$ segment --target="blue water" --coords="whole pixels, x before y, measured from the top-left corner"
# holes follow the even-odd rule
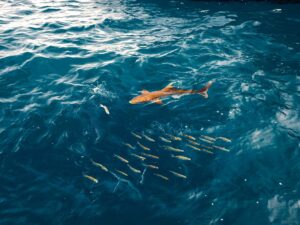
[[[36,225],[60,224],[147,225],[197,225],[208,224],[249,225],[284,224],[293,225],[300,224],[300,163],[299,159],[300,121],[299,117],[300,69],[300,5],[282,5],[263,3],[203,3],[191,1],[80,0],[35,1],[0,1],[0,224],[11,225],[17,224]],[[130,105],[129,100],[145,89],[150,91],[159,90],[171,83],[177,88],[199,90],[210,80],[214,81],[207,100],[199,95],[189,95],[178,98],[166,98],[163,105],[151,104]],[[229,152],[213,149],[213,155],[193,150],[186,144],[191,144],[183,134],[191,135],[200,143],[199,136],[228,137],[232,142],[217,140],[217,144],[226,148]],[[145,170],[140,160],[131,156],[133,152],[139,154],[145,151],[136,144],[138,139],[132,135],[132,131],[140,135],[146,134],[157,141],[152,143],[144,138],[139,142],[151,148],[150,152],[161,159],[146,159],[147,163],[159,165],[159,172],[149,168]],[[184,150],[190,161],[182,161],[171,156],[171,152],[162,149],[162,145],[170,145]],[[143,176],[130,170],[127,165],[113,155],[118,154],[127,159],[132,166],[144,172]],[[158,136],[168,138],[167,134],[181,137],[182,141],[174,141],[170,144],[164,143]],[[104,165],[109,169],[108,173],[93,165],[91,159]],[[99,179],[97,184],[85,178],[84,173]],[[184,174],[188,179],[177,178],[169,170]],[[169,177],[168,182],[153,174],[159,173]],[[111,114],[106,114],[100,104],[107,106]],[[118,173],[115,169],[127,172],[128,178]],[[124,145],[123,141],[134,146],[134,151]]]

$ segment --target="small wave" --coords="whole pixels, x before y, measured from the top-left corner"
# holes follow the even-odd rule
[[[51,13],[60,11],[62,9],[50,7],[46,7],[42,9],[41,12],[42,13]]]
[[[26,105],[22,108],[17,110],[17,111],[24,112],[32,112],[32,111],[37,109],[40,105],[35,103],[31,103],[31,104]]]
[[[107,89],[107,87],[106,82],[105,84],[104,82],[92,88],[93,95],[94,94],[95,94],[111,100],[117,98],[117,95],[111,91]]]

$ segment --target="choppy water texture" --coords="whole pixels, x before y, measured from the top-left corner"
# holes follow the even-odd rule
[[[24,224],[28,225],[49,224],[158,225],[241,224],[300,224],[300,174],[299,151],[300,125],[299,115],[300,69],[300,6],[261,3],[237,4],[204,3],[189,1],[136,1],[132,0],[74,1],[11,1],[0,1],[0,224]],[[129,101],[143,89],[158,90],[173,82],[176,87],[184,89],[199,89],[210,80],[214,81],[208,99],[195,95],[164,99],[164,105],[150,104],[130,105]],[[181,134],[191,135],[199,140],[200,135],[223,136],[232,139],[231,143],[218,141],[231,152],[213,149],[214,154],[208,154],[191,149],[187,146],[188,139]],[[144,133],[157,141],[152,143],[143,137],[140,143],[151,148],[150,153],[160,156],[160,160],[152,159],[146,162],[160,166],[160,173],[168,176],[169,182],[153,175],[154,171],[149,168],[145,171],[141,161],[130,154],[145,152],[137,143],[131,131],[140,135]],[[168,145],[185,150],[184,154],[193,160],[185,161],[171,157],[171,153],[162,149],[162,145]],[[143,176],[134,172],[113,154],[120,155],[128,160],[132,166],[144,172]],[[180,137],[184,140],[166,143],[158,136],[168,137],[166,133]],[[91,163],[91,159],[104,165],[114,173],[107,173]],[[174,176],[168,170],[176,171],[186,175],[187,180]],[[83,173],[98,178],[97,184],[83,177]],[[108,116],[100,104],[106,105],[110,112]],[[114,169],[129,173],[126,178]],[[127,148],[122,142],[130,143],[135,149]]]

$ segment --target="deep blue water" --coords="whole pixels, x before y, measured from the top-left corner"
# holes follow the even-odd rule
[[[65,0],[49,1],[0,1],[0,224],[53,225],[95,224],[112,225],[176,225],[228,224],[233,225],[300,224],[300,163],[299,159],[300,121],[299,115],[300,73],[300,5],[281,5],[264,3],[228,4],[181,1],[90,0],[82,1]],[[144,89],[151,91],[161,89],[170,83],[181,89],[201,89],[210,80],[214,80],[208,99],[195,95],[163,99],[164,105],[151,104],[131,105],[128,101]],[[187,144],[191,144],[183,134],[191,135],[201,144],[200,135],[207,135],[215,138],[222,136],[232,139],[232,143],[216,140],[217,144],[226,147],[230,152],[212,149],[213,155],[191,149]],[[150,153],[156,155],[161,159],[146,159],[147,163],[159,165],[159,172],[149,168],[145,170],[140,160],[130,154],[145,152],[137,143],[137,139],[132,133],[146,134],[157,141],[152,143],[144,138],[139,142],[151,148]],[[170,152],[163,149],[164,144],[185,150],[182,155],[190,157],[191,161],[183,161],[172,157]],[[144,172],[144,177],[130,170],[127,165],[113,155],[118,154],[127,159],[132,166]],[[183,138],[168,145],[158,137],[169,138],[167,133]],[[104,165],[110,170],[109,174],[93,165],[91,159]],[[96,184],[85,178],[83,174],[92,175],[100,181]],[[184,174],[188,179],[177,178],[169,170]],[[168,182],[153,174],[159,173],[169,177]],[[108,116],[100,105],[106,105],[110,112]],[[123,142],[136,146],[134,150],[124,146]],[[128,178],[118,173],[115,169],[127,172]],[[123,178],[119,183],[116,175]]]

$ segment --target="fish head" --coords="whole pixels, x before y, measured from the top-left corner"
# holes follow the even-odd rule
[[[152,100],[148,98],[148,97],[144,95],[140,95],[138,96],[137,96],[133,98],[128,102],[131,104],[137,104],[147,102]]]

